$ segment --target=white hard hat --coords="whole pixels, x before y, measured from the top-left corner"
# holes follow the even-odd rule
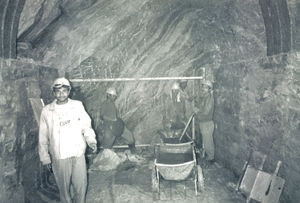
[[[58,78],[53,82],[52,87],[53,88],[60,88],[64,86],[71,87],[69,80],[63,77],[62,78]]]
[[[171,88],[172,90],[176,90],[180,89],[179,83],[177,82],[173,83],[173,84]]]
[[[113,87],[111,87],[107,89],[106,92],[108,94],[114,95],[117,96],[116,89]]]

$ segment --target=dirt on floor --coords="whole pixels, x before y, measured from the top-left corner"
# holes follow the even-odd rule
[[[228,169],[226,169],[217,163],[208,163],[202,160],[199,160],[198,164],[202,167],[204,179],[204,188],[196,197],[195,190],[194,177],[193,172],[185,181],[173,181],[160,179],[159,194],[158,196],[153,195],[152,190],[152,170],[154,163],[154,155],[144,150],[136,152],[139,156],[143,156],[144,161],[140,162],[133,162],[128,160],[119,165],[117,169],[113,171],[98,171],[90,170],[88,174],[89,183],[88,184],[87,203],[103,202],[104,203],[119,203],[128,202],[132,203],[163,202],[186,202],[190,203],[194,202],[209,203],[235,203],[244,202],[245,198],[240,194],[236,193],[234,189],[237,179]]]
[[[142,158],[137,161],[133,161],[136,159],[127,160],[121,163],[116,170],[105,171],[93,170],[91,156],[87,159],[89,168],[88,173],[88,187],[86,203],[139,203],[162,202],[166,203],[170,202],[191,203],[197,202],[206,203],[235,203],[246,202],[245,198],[234,190],[237,179],[230,170],[225,168],[216,162],[214,163],[208,163],[201,159],[197,160],[202,169],[204,178],[204,187],[202,191],[199,191],[197,197],[195,193],[194,174],[192,173],[185,181],[175,181],[160,179],[159,194],[152,192],[152,169],[154,165],[154,152],[148,149],[138,149],[135,156]],[[44,193],[33,191],[27,193],[28,198],[26,202],[51,203],[59,203],[59,201],[46,197]]]

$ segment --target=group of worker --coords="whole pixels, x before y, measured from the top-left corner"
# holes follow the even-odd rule
[[[82,103],[82,102],[69,98],[71,87],[69,80],[65,78],[57,78],[53,83],[52,88],[55,100],[43,108],[40,118],[39,139],[39,154],[42,164],[53,171],[56,182],[59,189],[61,203],[67,203],[76,202],[81,203],[85,202],[85,198],[87,187],[87,172],[85,156],[86,145],[91,148],[92,152],[97,152],[97,139],[103,148],[112,149],[117,137],[123,137],[131,152],[135,153],[135,140],[133,135],[126,127],[123,121],[120,117],[115,102],[117,95],[116,89],[112,87],[106,90],[106,100],[102,103],[100,111],[100,127],[101,135],[98,140],[92,127],[91,120]],[[163,114],[163,127],[166,137],[175,137],[185,127],[187,119],[187,112],[192,109],[192,111],[199,123],[203,146],[208,161],[214,161],[214,150],[213,135],[214,125],[213,121],[214,101],[212,91],[212,83],[209,81],[201,81],[200,95],[197,99],[186,91],[187,84],[187,80],[183,80],[178,82],[173,83],[170,94],[164,98],[165,111]],[[196,108],[192,108],[187,104],[194,100],[200,101]],[[73,202],[70,193],[70,185],[72,184],[74,191]]]
[[[182,136],[182,132],[188,123],[187,122],[190,116],[194,115],[199,127],[200,133],[202,136],[202,146],[203,154],[208,162],[211,163],[214,161],[214,145],[213,138],[214,124],[213,120],[214,104],[214,99],[213,95],[212,82],[207,80],[200,81],[200,90],[197,95],[195,95],[187,91],[187,80],[181,80],[172,84],[170,95],[165,96],[163,99],[164,103],[163,128],[164,133],[161,133],[166,137],[178,138]],[[197,137],[199,142],[200,136]]]

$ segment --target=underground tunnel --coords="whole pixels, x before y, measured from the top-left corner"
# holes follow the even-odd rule
[[[69,99],[81,101],[90,118],[97,142],[97,152],[93,153],[88,145],[85,154],[87,172],[87,183],[86,202],[193,202],[216,203],[264,202],[296,203],[300,202],[300,118],[300,27],[300,2],[296,0],[162,0],[0,0],[0,74],[0,202],[23,203],[50,203],[60,202],[59,190],[53,172],[41,163],[39,155],[39,139],[40,117],[43,106],[51,104],[56,96],[52,86],[56,78],[67,77],[71,87]],[[101,116],[106,109],[101,108],[112,87],[116,96],[114,103],[122,123],[122,135],[118,137],[110,148],[103,147],[103,121]],[[213,159],[208,161],[209,150],[206,146],[202,116],[209,111],[213,144]],[[183,110],[178,113],[181,123],[170,124],[169,113],[175,111],[174,102],[185,101]],[[135,150],[130,150],[125,134],[134,138]],[[210,95],[211,107],[208,111],[205,86]],[[73,186],[70,193],[74,195]]]

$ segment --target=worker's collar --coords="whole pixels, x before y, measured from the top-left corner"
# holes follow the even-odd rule
[[[53,102],[49,104],[49,109],[50,111],[54,111],[55,109],[55,107],[57,104],[56,105],[57,99],[53,99],[55,100]],[[72,103],[73,100],[69,98],[68,97],[68,102],[65,104],[69,103]]]

